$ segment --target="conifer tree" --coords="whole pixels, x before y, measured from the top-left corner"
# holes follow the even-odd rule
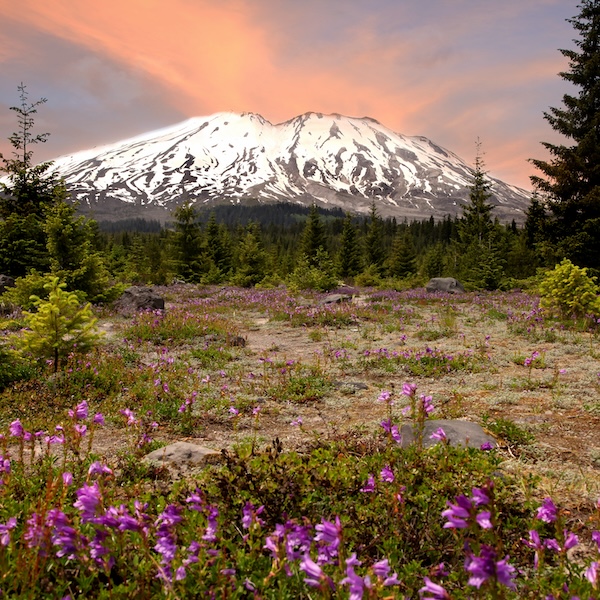
[[[323,251],[327,250],[326,245],[325,230],[320,218],[316,205],[312,204],[307,221],[302,234],[301,245],[301,253],[311,267],[318,266],[318,262],[319,250]]]
[[[211,283],[216,283],[222,281],[229,273],[232,267],[232,251],[231,242],[227,230],[219,225],[216,220],[216,216],[214,212],[210,216],[206,228],[205,236],[206,254],[210,259],[212,263],[210,270],[210,275]]]
[[[41,218],[46,205],[52,203],[55,199],[55,190],[60,184],[56,176],[48,173],[52,163],[46,162],[34,166],[32,161],[33,153],[32,146],[48,141],[49,133],[33,135],[34,116],[37,112],[37,108],[47,102],[47,98],[42,98],[35,102],[29,102],[26,86],[22,84],[18,87],[20,99],[20,104],[9,108],[17,114],[18,131],[9,136],[9,141],[13,148],[13,158],[7,158],[0,154],[1,165],[0,170],[8,176],[9,184],[0,183],[0,215],[5,217],[10,214],[16,214],[22,216],[34,214]]]
[[[33,164],[33,145],[46,142],[49,133],[33,135],[34,119],[38,107],[46,102],[45,97],[30,104],[25,84],[18,87],[20,98],[20,104],[11,108],[17,115],[18,131],[9,136],[9,141],[13,148],[13,157],[9,158],[0,154],[0,173],[4,173],[8,178],[8,183],[0,183],[0,270],[5,274],[17,277],[25,276],[31,269],[46,270],[49,260],[46,249],[46,239],[43,227],[44,211],[62,195],[62,186],[56,177],[48,172],[52,163]]]
[[[415,274],[417,270],[416,262],[417,254],[411,235],[406,231],[405,233],[396,235],[393,242],[389,262],[389,272],[391,276],[402,278],[408,277]]]
[[[86,352],[96,343],[99,337],[95,330],[96,317],[94,319],[90,303],[81,307],[76,293],[65,291],[66,283],[60,283],[58,277],[54,277],[45,287],[49,293],[48,299],[44,300],[34,297],[34,303],[37,308],[36,312],[25,312],[25,317],[28,328],[21,337],[15,337],[14,340],[21,349],[37,358],[52,360],[54,373],[58,370],[60,365],[71,352]]]
[[[383,241],[383,236],[384,228],[376,207],[375,202],[372,202],[366,237],[365,238],[365,254],[367,266],[373,266],[377,272],[381,272],[386,256]]]
[[[362,254],[358,231],[353,221],[351,214],[347,213],[343,223],[340,246],[337,263],[337,271],[340,277],[352,277],[356,275],[360,272],[362,264],[361,256]]]
[[[111,300],[118,290],[113,291],[109,282],[110,276],[100,252],[95,250],[94,243],[95,222],[82,216],[75,217],[76,206],[65,202],[63,198],[67,194],[65,189],[56,203],[47,208],[44,228],[51,272],[65,282],[69,290],[82,292],[88,300],[94,302]]]
[[[487,202],[491,197],[491,185],[486,174],[478,140],[475,167],[469,194],[469,202],[463,209],[463,215],[458,225],[458,245],[459,275],[474,288],[496,289],[499,285],[504,274],[501,241],[502,235],[501,228],[497,220],[492,220],[491,215],[493,206]]]
[[[174,233],[172,239],[172,252],[175,271],[178,277],[188,282],[198,282],[202,273],[205,269],[202,263],[202,233],[198,218],[198,214],[194,206],[189,203],[185,203],[174,210]]]
[[[233,280],[235,284],[245,287],[250,287],[255,285],[262,281],[266,275],[267,261],[267,256],[262,243],[260,233],[260,228],[257,224],[251,223],[247,227],[238,244],[237,251],[237,266],[236,273]]]
[[[545,238],[556,251],[553,259],[569,258],[580,266],[590,267],[596,270],[600,268],[600,0],[583,0],[578,6],[580,14],[569,20],[579,36],[574,42],[578,48],[560,51],[569,61],[569,69],[558,75],[578,88],[578,94],[564,94],[563,106],[544,113],[544,117],[553,129],[571,141],[570,145],[543,142],[543,146],[549,150],[552,159],[531,161],[544,175],[531,177],[533,185],[545,196],[548,217]]]

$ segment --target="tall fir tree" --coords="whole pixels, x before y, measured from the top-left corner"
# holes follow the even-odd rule
[[[545,235],[549,247],[555,250],[552,257],[555,261],[565,257],[570,259],[578,265],[600,270],[600,0],[584,0],[578,5],[579,14],[569,21],[580,36],[574,40],[577,49],[559,50],[569,61],[569,69],[558,75],[578,89],[577,95],[567,94],[563,96],[563,107],[551,109],[543,115],[552,128],[573,142],[569,145],[543,142],[543,146],[550,152],[551,160],[535,159],[531,161],[544,175],[531,177],[533,184],[545,197],[548,214]]]
[[[232,244],[228,233],[225,227],[218,224],[216,218],[216,214],[212,212],[207,223],[205,235],[206,253],[211,262],[208,278],[210,283],[218,283],[224,280],[230,273],[232,266]]]
[[[0,154],[0,173],[7,175],[8,183],[0,183],[0,270],[5,274],[17,277],[25,276],[32,269],[43,271],[48,267],[49,259],[46,248],[46,236],[44,230],[44,214],[47,208],[62,197],[63,186],[56,176],[48,172],[51,166],[48,162],[37,165],[33,164],[33,145],[47,141],[48,133],[34,135],[34,116],[37,112],[37,108],[46,102],[45,97],[33,103],[29,101],[26,86],[22,84],[18,86],[20,101],[19,105],[9,108],[17,114],[18,130],[8,138],[13,150],[11,159]]]
[[[367,266],[372,266],[379,274],[382,270],[386,255],[383,239],[384,229],[381,217],[379,215],[375,202],[372,202],[365,240],[365,261]]]
[[[339,276],[343,278],[356,276],[361,270],[362,264],[361,256],[362,254],[358,230],[353,221],[352,215],[347,213],[343,223],[340,244],[337,261],[337,271]]]
[[[396,235],[393,241],[389,261],[389,274],[395,277],[404,278],[414,275],[417,271],[417,254],[412,237],[407,230],[404,233]]]
[[[316,206],[314,203],[311,207],[302,235],[301,244],[301,253],[311,267],[319,267],[319,259],[322,255],[322,253],[327,251],[326,242],[325,230]]]
[[[493,206],[487,202],[492,197],[491,190],[491,185],[487,177],[481,152],[481,145],[478,140],[476,159],[469,194],[469,203],[463,207],[463,215],[458,224],[458,270],[460,277],[473,288],[495,289],[499,286],[504,274],[501,241],[502,243],[502,231],[498,221],[491,218]]]
[[[174,231],[171,241],[171,251],[176,275],[187,282],[198,282],[204,269],[202,258],[202,233],[198,218],[198,214],[194,206],[189,203],[185,203],[176,208],[173,213],[174,221]]]
[[[45,162],[38,165],[33,165],[33,146],[47,141],[50,133],[45,133],[34,135],[33,130],[35,124],[34,117],[37,112],[37,108],[47,102],[47,98],[42,98],[34,102],[29,101],[26,86],[22,83],[18,86],[20,101],[19,105],[10,107],[17,115],[18,131],[9,136],[9,141],[13,148],[13,158],[8,158],[0,154],[1,165],[0,170],[4,172],[8,178],[9,184],[0,183],[0,215],[5,217],[12,213],[21,216],[33,214],[41,218],[47,205],[53,203],[56,197],[56,188],[62,185],[56,176],[48,172],[53,163]]]

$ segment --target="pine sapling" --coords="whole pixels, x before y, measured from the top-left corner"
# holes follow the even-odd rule
[[[66,284],[58,282],[60,278],[56,277],[43,287],[50,292],[47,301],[35,296],[31,298],[38,311],[24,313],[27,327],[20,338],[16,338],[17,345],[22,351],[40,359],[52,360],[54,372],[58,371],[59,366],[71,352],[87,352],[98,342],[99,334],[94,330],[97,319],[93,317],[92,309],[89,303],[81,307],[77,294],[64,289]]]

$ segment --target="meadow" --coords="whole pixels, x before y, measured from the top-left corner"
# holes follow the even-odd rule
[[[95,308],[100,339],[89,351],[70,354],[55,373],[53,362],[24,359],[0,365],[0,432],[0,589],[6,598],[542,598],[598,598],[600,542],[600,347],[598,324],[588,318],[561,320],[541,308],[537,295],[514,291],[447,295],[416,290],[342,289],[348,301],[324,304],[321,293],[182,284],[155,288],[166,299],[165,311],[146,311],[126,318],[109,307]],[[479,424],[498,441],[496,449],[451,447],[440,430],[432,447],[420,439],[405,448],[399,436],[402,424],[411,424],[418,434],[428,418],[468,420]],[[214,465],[177,471],[141,460],[147,453],[179,439],[221,451]],[[15,313],[0,320],[5,339],[23,335],[23,314]]]

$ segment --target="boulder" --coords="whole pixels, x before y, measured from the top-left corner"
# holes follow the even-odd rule
[[[1,274],[0,275],[0,294],[3,294],[7,289],[8,288],[15,287],[15,280],[13,277]]]
[[[117,311],[125,315],[131,315],[140,310],[163,310],[165,306],[164,298],[154,291],[153,287],[141,286],[132,286],[124,291],[121,297],[116,301],[115,306]]]
[[[158,467],[166,467],[175,472],[181,473],[187,471],[203,467],[209,464],[213,464],[217,463],[221,460],[222,454],[217,451],[195,444],[183,441],[178,441],[156,450],[146,455],[142,460],[151,465]]]
[[[449,444],[455,446],[461,446],[475,448],[481,448],[485,443],[490,448],[495,448],[497,444],[493,437],[487,434],[479,424],[467,421],[455,420],[426,420],[423,435],[423,447],[429,447],[439,443],[439,440],[430,437],[439,427],[443,429]],[[412,444],[415,440],[414,431],[412,425],[404,424],[401,429],[402,441],[402,446],[406,447]]]
[[[439,277],[430,279],[426,286],[426,291],[429,293],[437,291],[440,291],[448,293],[464,293],[465,290],[462,284],[454,278],[450,277]]]

